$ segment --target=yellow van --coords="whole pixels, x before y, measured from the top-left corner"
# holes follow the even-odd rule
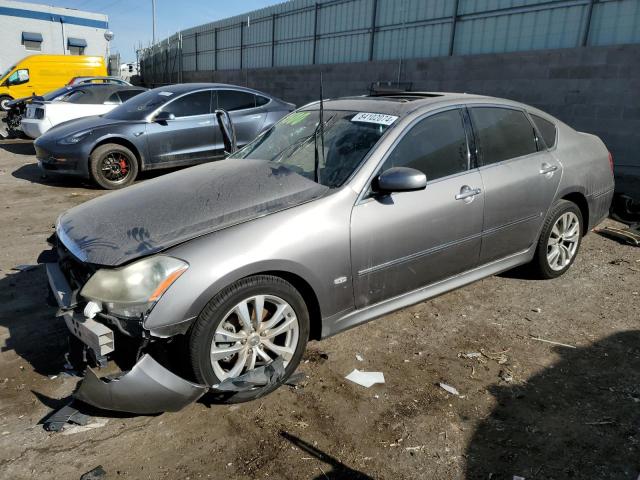
[[[73,77],[84,76],[107,76],[105,61],[102,57],[92,56],[64,55],[32,55],[25,58],[0,75],[0,110],[6,110],[6,103],[13,99],[36,95],[41,95],[66,85]]]

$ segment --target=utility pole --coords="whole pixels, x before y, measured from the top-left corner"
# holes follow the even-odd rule
[[[155,44],[156,40],[156,0],[152,0],[152,43]]]

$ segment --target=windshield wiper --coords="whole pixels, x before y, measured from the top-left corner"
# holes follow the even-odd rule
[[[323,161],[325,164],[324,151],[324,121],[323,96],[323,89],[322,72],[320,72],[320,100],[319,121],[315,131],[314,132],[314,180],[316,183],[320,183],[319,173],[320,163],[318,148],[318,131],[320,132],[321,142],[321,146]]]

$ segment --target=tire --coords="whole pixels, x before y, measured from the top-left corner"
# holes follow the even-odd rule
[[[7,103],[13,100],[12,97],[4,95],[5,96],[0,96],[0,111],[8,111]]]
[[[189,332],[188,340],[191,365],[196,382],[212,386],[218,384],[239,365],[241,369],[231,376],[242,374],[252,363],[253,352],[264,351],[273,359],[280,356],[261,343],[254,347],[252,341],[262,342],[264,335],[270,335],[269,327],[259,334],[254,331],[244,342],[240,340],[234,341],[219,332],[230,332],[234,335],[244,335],[249,329],[233,328],[233,324],[240,325],[240,316],[234,312],[235,307],[243,303],[247,306],[253,324],[256,319],[256,306],[255,296],[265,297],[263,310],[264,314],[262,325],[267,325],[277,307],[275,301],[284,301],[290,308],[280,305],[283,309],[282,322],[278,321],[272,326],[274,331],[288,322],[293,329],[272,338],[273,344],[291,342],[290,348],[293,352],[285,366],[285,374],[278,382],[238,393],[220,394],[216,400],[221,403],[239,403],[257,399],[277,389],[295,370],[299,364],[307,344],[310,326],[308,309],[300,293],[289,283],[279,277],[268,275],[258,275],[237,281],[217,294],[205,307]],[[224,349],[225,347],[238,350],[224,358],[219,354],[217,360],[212,360],[214,350]],[[268,363],[255,352],[254,367]],[[244,351],[248,352],[245,360],[243,360]],[[230,340],[226,344],[220,340]],[[297,321],[297,336],[294,331],[296,327]]]
[[[133,183],[137,176],[139,170],[137,157],[131,150],[119,144],[111,144],[100,145],[90,154],[89,164],[90,174],[95,183],[105,189],[111,190],[123,188]],[[126,172],[122,175],[124,169]]]
[[[564,274],[574,262],[580,247],[583,230],[583,220],[581,212],[577,205],[567,200],[559,200],[552,208],[547,216],[538,241],[534,258],[530,265],[533,274],[537,277],[543,279],[552,279]],[[561,217],[566,221],[571,221],[565,232],[560,221]],[[559,232],[561,241],[556,241]],[[552,246],[560,244],[557,248]],[[577,226],[573,223],[577,221]],[[552,255],[557,252],[557,256]],[[571,242],[572,238],[576,241]]]

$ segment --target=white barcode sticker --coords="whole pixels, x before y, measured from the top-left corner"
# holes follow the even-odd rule
[[[362,112],[355,115],[351,120],[353,122],[361,122],[378,124],[383,125],[390,125],[399,118],[396,116],[386,114]]]

